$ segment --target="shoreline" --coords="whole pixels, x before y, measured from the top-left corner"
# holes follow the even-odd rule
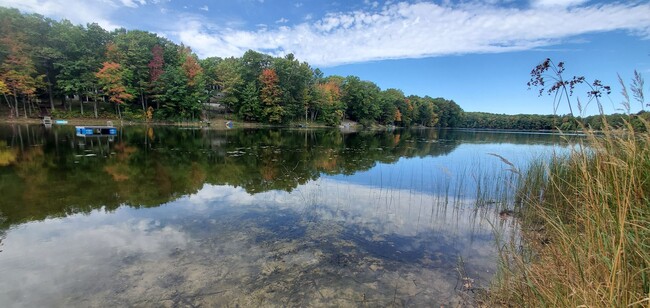
[[[215,129],[248,128],[338,128],[336,127],[328,126],[321,123],[310,123],[306,125],[301,122],[290,123],[281,125],[268,124],[256,122],[242,122],[234,120],[229,120],[223,117],[218,117],[205,121],[194,121],[196,122],[186,121],[173,122],[167,121],[151,121],[131,120],[108,118],[62,118],[58,119],[52,118],[52,125],[106,125],[110,121],[117,127],[142,125],[161,126],[199,127]],[[0,118],[0,124],[30,124],[34,125],[43,124],[41,118],[27,117],[29,118],[19,117],[17,118],[4,116]],[[343,123],[350,123],[349,127],[357,130],[361,127],[353,122],[349,121]],[[54,122],[58,120],[64,120],[68,122],[59,124]],[[226,126],[227,122],[232,122],[233,126],[230,128]]]
[[[223,118],[219,118],[213,119],[207,122],[178,122],[156,121],[145,121],[104,118],[70,118],[68,119],[52,119],[52,125],[106,125],[110,121],[116,126],[122,127],[123,126],[145,125],[160,126],[181,126],[204,127],[208,127],[216,129],[229,129],[225,124],[230,121],[233,123],[234,128],[265,128],[278,127],[260,123],[231,121]],[[5,124],[35,124],[33,125],[43,124],[42,119],[36,118],[12,118],[2,117],[0,119],[0,123]],[[66,123],[58,124],[54,122],[58,120],[63,120],[67,121]]]

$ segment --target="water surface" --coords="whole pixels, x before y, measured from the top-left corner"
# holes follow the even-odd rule
[[[561,145],[561,138],[551,135],[419,130],[349,133],[332,130],[231,130],[223,131],[166,127],[124,127],[115,139],[74,137],[73,127],[0,126],[0,278],[0,305],[6,307],[76,306],[435,306],[464,303],[488,283],[496,268],[495,234],[514,235],[513,220],[498,213],[510,205],[511,185],[516,173],[491,153],[497,153],[519,167]]]

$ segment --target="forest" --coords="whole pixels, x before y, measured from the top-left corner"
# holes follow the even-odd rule
[[[199,59],[189,46],[180,45],[148,31],[117,29],[109,32],[97,24],[75,25],[67,20],[56,21],[37,14],[22,14],[19,10],[0,7],[0,100],[6,115],[13,118],[50,115],[56,118],[119,118],[138,121],[204,121],[217,110],[229,119],[279,125],[308,122],[336,126],[344,120],[356,121],[365,126],[377,124],[405,127],[416,126],[447,128],[470,128],[536,130],[577,130],[580,122],[595,129],[602,128],[602,116],[576,117],[565,115],[506,115],[477,112],[465,112],[454,100],[408,95],[398,89],[382,89],[371,81],[362,80],[356,76],[324,76],[321,70],[295,58],[293,54],[276,57],[250,50],[240,57]],[[615,114],[606,116],[606,121],[616,127],[623,125],[627,115]],[[643,125],[633,118],[631,123],[641,129]],[[642,111],[641,116],[648,119],[648,114]]]
[[[199,59],[191,48],[146,31],[119,29],[108,31],[96,24],[76,25],[66,20],[57,21],[35,14],[23,14],[16,9],[0,8],[0,90],[2,97],[11,117],[35,117],[47,114],[62,117],[126,118],[136,120],[203,120],[207,110],[217,105],[229,116],[239,120],[272,124],[308,121],[337,126],[344,118],[366,125],[377,123],[385,125],[454,127],[460,125],[463,111],[455,102],[441,98],[407,96],[399,89],[382,90],[374,83],[355,76],[324,76],[320,70],[298,60],[291,54],[279,58],[250,50],[240,57]]]

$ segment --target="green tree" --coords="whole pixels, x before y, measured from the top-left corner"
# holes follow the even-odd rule
[[[374,83],[367,81],[361,81],[357,76],[347,76],[343,84],[343,88],[342,101],[346,104],[347,108],[346,112],[351,119],[356,121],[371,122],[377,120],[381,111],[378,102],[378,98],[380,91],[379,87]]]
[[[399,124],[408,125],[410,124],[410,116],[405,121],[405,111],[406,107],[402,106],[405,100],[404,94],[401,90],[395,89],[388,89],[379,93],[379,106],[380,110],[379,122],[382,124],[390,124],[394,122],[399,122]],[[400,115],[398,120],[396,115]]]
[[[216,82],[219,92],[220,90],[221,101],[226,107],[232,109],[236,114],[239,109],[238,103],[241,101],[240,96],[244,86],[244,81],[241,74],[242,70],[242,64],[238,59],[231,57],[232,58],[227,58],[217,64],[215,68],[216,78]],[[253,85],[253,89],[255,89],[255,85]]]
[[[113,40],[116,46],[122,55],[118,63],[130,71],[129,76],[125,76],[125,84],[132,90],[134,95],[138,96],[142,110],[145,112],[147,104],[146,100],[147,98],[146,93],[147,89],[150,84],[150,73],[149,64],[153,57],[151,52],[154,46],[160,44],[161,40],[156,34],[138,30],[127,31],[123,29],[119,29],[114,32],[115,36]]]
[[[244,120],[253,121],[257,121],[261,119],[262,113],[262,107],[259,100],[259,93],[257,89],[256,83],[250,81],[246,86],[242,92],[242,96],[241,103],[237,111],[238,117]]]
[[[312,121],[318,117],[320,119],[327,124],[332,126],[340,124],[344,114],[345,106],[341,100],[341,81],[335,78],[331,78],[321,83],[318,83],[314,88],[312,98],[312,104],[309,109],[311,114]]]
[[[312,87],[314,79],[313,78],[314,74],[310,66],[306,62],[301,63],[296,59],[293,54],[289,54],[282,58],[274,58],[272,62],[272,67],[278,76],[278,85],[282,92],[282,100],[285,112],[288,117],[292,119],[304,116],[306,120],[308,113],[309,105],[311,101],[311,97],[310,88]]]

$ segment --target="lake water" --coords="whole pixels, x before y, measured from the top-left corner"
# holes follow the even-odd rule
[[[116,138],[76,138],[73,127],[0,126],[0,307],[127,306],[435,306],[464,304],[489,283],[496,269],[495,235],[516,236],[515,220],[499,213],[512,205],[512,184],[517,174],[493,152],[521,167],[563,145],[556,135],[422,130],[404,130],[353,133],[336,130],[261,129],[249,130],[209,130],[168,127],[121,127]]]

